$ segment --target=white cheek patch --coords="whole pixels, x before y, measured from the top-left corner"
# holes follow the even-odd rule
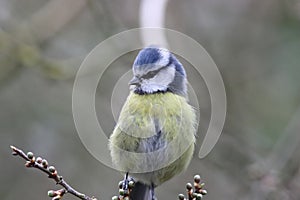
[[[152,78],[147,80],[143,80],[141,87],[143,91],[150,93],[152,93],[158,91],[166,91],[168,87],[169,84],[174,80],[175,74],[175,68],[173,67],[168,67],[166,68],[161,70],[157,75]]]
[[[150,81],[160,85],[163,85],[168,86],[173,80],[175,76],[175,68],[173,67],[168,67],[164,69],[163,69],[155,76],[151,79],[150,80]]]

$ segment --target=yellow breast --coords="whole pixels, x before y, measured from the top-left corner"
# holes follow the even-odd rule
[[[195,130],[196,119],[194,110],[187,102],[185,98],[169,92],[167,93],[160,93],[148,95],[139,95],[134,93],[130,93],[121,111],[118,122],[111,136],[109,145],[113,162],[121,171],[128,172],[138,172],[143,170],[143,168],[152,169],[159,169],[162,163],[167,163],[163,169],[177,168],[174,172],[183,170],[187,165],[192,155],[194,147],[196,128]],[[142,156],[139,153],[150,153]],[[158,144],[158,149],[152,147]],[[156,136],[159,131],[161,136]],[[157,178],[166,179],[162,176]],[[151,151],[155,151],[153,154]]]
[[[140,95],[132,93],[128,96],[127,100],[122,109],[118,122],[117,127],[129,135],[134,136],[140,138],[145,138],[153,136],[157,132],[157,128],[161,129],[165,135],[166,139],[171,139],[178,134],[182,134],[193,135],[195,131],[195,113],[192,107],[189,105],[184,97],[168,92],[166,93],[159,93],[148,95]],[[186,133],[180,133],[184,126],[184,128]]]

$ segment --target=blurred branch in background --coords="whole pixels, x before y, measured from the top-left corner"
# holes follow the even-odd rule
[[[87,3],[87,0],[51,0],[38,11],[32,15],[30,19],[9,28],[9,32],[6,32],[0,29],[0,46],[1,58],[0,69],[1,73],[0,80],[0,86],[7,80],[11,79],[22,67],[31,67],[40,69],[44,74],[52,78],[69,78],[75,74],[75,71],[71,72],[62,64],[62,61],[48,59],[42,54],[41,45],[52,37],[61,30],[73,19],[80,13]]]
[[[52,37],[61,30],[73,19],[78,16],[78,15],[85,7],[88,1],[89,0],[51,0],[42,8],[32,16],[30,20],[26,23],[24,25],[30,29],[32,35],[37,41],[41,42],[46,40]]]
[[[275,145],[272,151],[268,157],[266,161],[267,168],[275,170],[279,172],[284,172],[284,168],[285,170],[289,161],[297,150],[300,144],[300,136],[299,132],[300,128],[300,106],[296,111],[294,115],[293,115],[284,131],[280,136]]]
[[[255,194],[255,199],[260,200],[268,199],[270,194],[274,199],[275,195],[278,199],[285,199],[289,196],[289,198],[294,198],[290,195],[294,193],[288,192],[288,187],[295,184],[297,179],[299,179],[299,166],[300,162],[290,161],[297,156],[295,155],[299,150],[300,140],[300,136],[299,132],[300,128],[300,106],[289,122],[283,133],[280,136],[268,157],[258,161],[257,163],[253,165],[250,171],[250,175],[257,180],[252,183],[252,193]],[[291,169],[296,168],[296,173]]]
[[[24,42],[12,37],[8,33],[1,31],[0,34],[0,48],[2,55],[0,66],[1,73],[0,80],[0,86],[6,81],[11,79],[16,73],[24,67],[37,68],[44,72],[45,75],[52,78],[60,78],[65,77],[61,69],[62,69],[61,65],[57,61],[51,60],[46,59],[41,53],[40,48],[32,43],[31,44],[27,44]],[[21,31],[24,33],[26,31]]]

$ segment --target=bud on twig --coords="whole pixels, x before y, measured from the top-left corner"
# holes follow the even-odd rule
[[[194,191],[193,189],[193,185],[191,183],[187,183],[186,185],[187,193],[188,198],[186,199],[193,200],[200,200],[204,197],[202,196],[207,194],[207,191],[203,189],[204,183],[201,183],[201,179],[200,175],[195,175],[194,178]],[[179,194],[178,197],[179,200],[186,200],[185,196],[183,194]]]
[[[12,154],[16,156],[19,156],[26,160],[25,166],[28,167],[32,167],[40,170],[47,174],[49,178],[53,179],[56,183],[64,187],[61,189],[56,191],[52,190],[48,191],[48,196],[52,198],[52,200],[56,200],[60,199],[65,195],[63,194],[69,193],[83,200],[98,200],[94,197],[90,197],[77,191],[68,184],[62,177],[63,176],[59,176],[57,171],[54,166],[52,166],[48,167],[48,163],[46,159],[42,159],[41,157],[37,157],[37,159],[35,159],[34,155],[31,151],[26,154],[21,150],[13,146],[10,146],[12,150]]]

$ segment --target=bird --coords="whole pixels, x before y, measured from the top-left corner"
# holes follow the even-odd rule
[[[188,167],[193,155],[196,136],[196,109],[189,104],[187,89],[187,77],[185,69],[175,55],[165,48],[154,46],[149,46],[140,50],[133,63],[132,69],[133,73],[133,77],[129,84],[130,92],[122,108],[116,125],[109,139],[109,146],[112,162],[117,169],[126,174],[124,181],[128,180],[128,173],[136,182],[135,186],[130,194],[132,200],[155,200],[154,188],[169,180],[183,171]]]

